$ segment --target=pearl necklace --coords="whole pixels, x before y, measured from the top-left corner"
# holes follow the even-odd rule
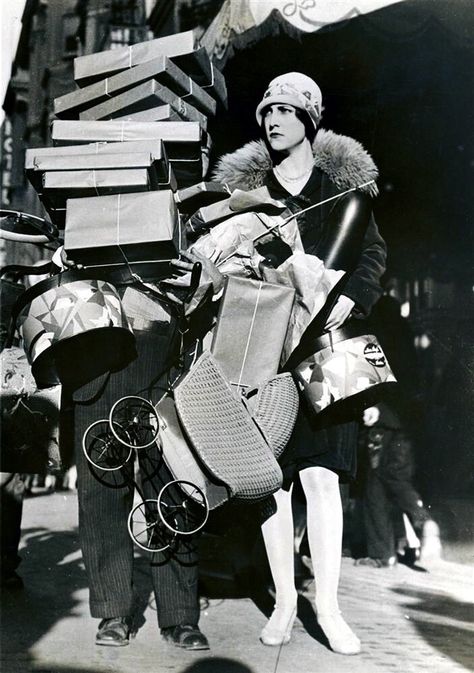
[[[290,178],[291,177],[285,177],[279,170],[277,166],[276,165],[273,169],[276,174],[284,181],[289,182],[297,182],[301,180],[312,172],[313,168],[313,166],[312,166],[307,170],[303,173],[298,176]]]

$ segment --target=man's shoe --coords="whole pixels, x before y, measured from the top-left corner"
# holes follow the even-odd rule
[[[206,650],[210,649],[207,639],[197,625],[185,624],[179,625],[161,629],[161,633],[165,640],[175,646],[190,650]]]
[[[119,647],[129,645],[129,636],[130,630],[126,618],[120,617],[115,617],[111,618],[102,619],[99,625],[95,641],[97,645]]]
[[[383,559],[379,558],[375,558],[367,557],[359,558],[354,561],[354,565],[359,566],[365,566],[375,568],[391,568],[395,567],[397,563],[397,559],[395,556],[391,556],[391,557]]]

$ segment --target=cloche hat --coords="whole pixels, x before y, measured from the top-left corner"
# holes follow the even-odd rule
[[[307,113],[316,128],[322,111],[322,94],[320,89],[314,80],[302,73],[296,72],[291,72],[279,76],[273,79],[268,86],[264,95],[256,110],[257,123],[261,126],[262,122],[262,112],[266,107],[275,103],[285,103],[308,112]]]

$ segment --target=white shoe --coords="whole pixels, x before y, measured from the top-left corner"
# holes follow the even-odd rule
[[[420,560],[423,562],[438,560],[441,558],[442,548],[440,537],[440,532],[438,524],[434,520],[429,520],[425,522],[422,530],[421,543]]]
[[[293,606],[286,607],[276,605],[270,618],[266,625],[261,632],[260,637],[262,644],[269,646],[279,646],[287,644],[290,640],[293,627],[297,612],[296,602]]]
[[[336,653],[344,655],[355,655],[361,653],[361,642],[345,621],[338,610],[333,612],[318,612],[317,616],[318,622],[329,642],[331,649]]]

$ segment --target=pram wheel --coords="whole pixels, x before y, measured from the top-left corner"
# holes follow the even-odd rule
[[[158,513],[163,523],[170,531],[183,535],[190,535],[199,531],[207,521],[209,510],[207,499],[203,491],[192,483],[184,480],[173,480],[166,484],[159,493],[157,502],[158,508]]]
[[[176,536],[176,533],[171,532],[163,523],[158,513],[158,505],[156,499],[145,499],[136,505],[130,512],[127,523],[129,533],[135,544],[143,550],[150,552],[158,552],[166,550],[171,544]]]
[[[90,425],[84,433],[82,441],[82,447],[86,458],[92,465],[101,470],[106,471],[111,471],[119,469],[127,463],[131,456],[132,452],[132,448],[117,440],[115,436],[111,434],[111,427],[109,422],[105,419],[96,421]]]
[[[158,417],[152,404],[147,400],[138,396],[127,396],[118,400],[112,407],[109,416],[110,429],[115,438],[125,446],[131,448],[140,449],[149,447],[156,441],[159,431],[159,426]]]

